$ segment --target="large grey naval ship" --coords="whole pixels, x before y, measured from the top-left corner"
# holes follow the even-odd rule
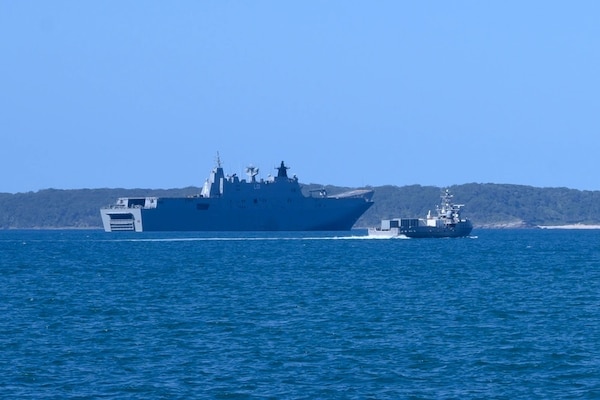
[[[296,176],[289,178],[287,174],[287,167],[282,160],[276,177],[257,180],[258,168],[251,166],[245,169],[249,179],[240,179],[235,175],[225,177],[219,156],[216,164],[199,195],[188,197],[120,197],[115,204],[100,210],[105,232],[124,231],[328,231],[350,230],[361,215],[372,206],[373,190],[355,190],[335,195],[329,195],[323,190],[315,191],[306,196],[302,193],[300,185]]]

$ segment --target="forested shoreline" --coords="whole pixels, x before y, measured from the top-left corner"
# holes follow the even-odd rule
[[[456,202],[465,205],[463,215],[472,220],[475,228],[520,228],[577,224],[600,225],[600,191],[586,191],[564,188],[540,188],[528,186],[507,184],[488,184],[471,183],[448,187],[455,196]],[[101,229],[99,208],[114,203],[118,197],[137,196],[154,196],[173,197],[194,195],[200,193],[200,188],[189,187],[178,189],[75,189],[71,190],[49,189],[24,193],[0,193],[0,229]],[[438,204],[442,188],[418,185],[402,186],[386,185],[372,188],[375,192],[373,199],[375,203],[357,222],[355,228],[378,225],[381,218],[407,217],[423,217]],[[329,194],[335,194],[352,188],[325,186]],[[304,192],[324,186],[316,184],[303,185]]]

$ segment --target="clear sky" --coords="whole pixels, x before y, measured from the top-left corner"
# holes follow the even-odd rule
[[[224,1],[38,1],[2,0],[0,8],[0,192],[25,192],[43,189],[116,188],[174,188],[203,185],[219,151],[226,173],[244,176],[244,167],[253,163],[265,178],[282,159],[303,182],[355,187],[416,184],[442,186],[475,182],[600,190],[600,1]]]

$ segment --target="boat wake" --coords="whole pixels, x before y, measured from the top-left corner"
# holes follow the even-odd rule
[[[330,236],[290,237],[271,237],[267,236],[261,237],[246,237],[242,236],[236,237],[196,237],[174,238],[133,238],[113,239],[107,240],[113,242],[171,242],[212,241],[221,241],[225,242],[234,241],[308,241],[331,240],[387,240],[392,239],[394,240],[411,239],[403,235],[391,237],[383,237],[369,236],[365,235],[361,236],[347,235],[349,236]]]

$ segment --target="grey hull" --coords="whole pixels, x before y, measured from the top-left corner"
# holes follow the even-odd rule
[[[412,238],[443,238],[447,237],[452,238],[468,236],[472,230],[472,225],[469,221],[456,224],[454,227],[422,227],[411,229],[400,229],[399,233]]]

